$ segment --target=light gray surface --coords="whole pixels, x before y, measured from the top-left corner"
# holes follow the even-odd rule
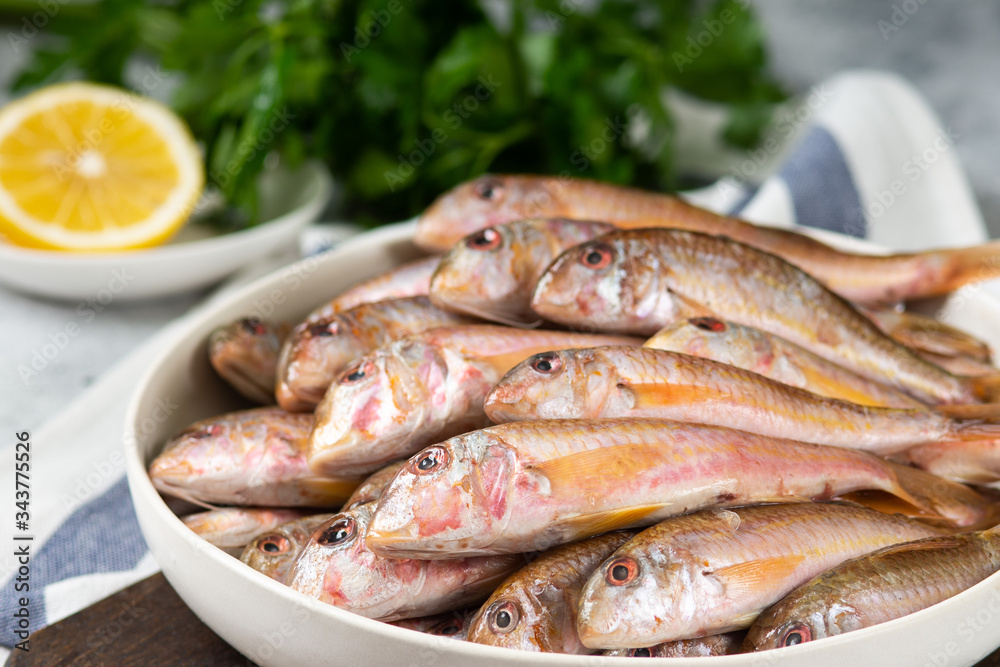
[[[986,0],[949,3],[938,0],[798,0],[753,0],[765,23],[772,50],[775,73],[793,90],[800,90],[842,69],[853,67],[883,68],[904,74],[926,96],[946,126],[952,126],[958,134],[957,147],[994,236],[1000,236],[1000,183],[994,167],[1000,152],[1000,76],[996,75],[1000,54],[1000,4]],[[139,306],[110,306],[88,323],[77,311],[79,303],[62,304],[41,301],[0,289],[0,424],[6,429],[37,428],[83,390],[94,379],[167,322],[189,309],[199,297],[190,295]],[[32,359],[69,321],[78,323],[81,331],[36,375],[23,382],[17,367],[31,368]],[[4,101],[9,74],[20,58],[12,49],[6,27],[0,27],[0,104]],[[894,6],[916,8],[901,26],[883,37],[878,21],[892,25]]]

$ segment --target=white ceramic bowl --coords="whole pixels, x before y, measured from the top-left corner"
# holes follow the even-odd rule
[[[318,163],[308,163],[294,173],[276,170],[263,178],[260,186],[262,223],[249,229],[228,233],[214,233],[201,225],[187,225],[166,244],[148,249],[115,253],[70,253],[26,248],[0,243],[0,284],[34,295],[64,300],[83,300],[100,297],[103,290],[113,293],[115,300],[121,302],[152,298],[188,291],[212,284],[255,260],[289,249],[295,245],[303,227],[319,217],[332,194],[332,180],[326,168]]]
[[[207,362],[206,343],[211,329],[243,315],[273,310],[273,318],[296,319],[353,282],[373,275],[417,254],[409,242],[414,226],[406,223],[356,237],[317,259],[308,259],[255,282],[190,322],[154,361],[138,388],[127,415],[127,473],[138,518],[147,541],[168,580],[195,613],[227,642],[261,665],[352,665],[387,664],[457,667],[510,664],[545,665],[597,665],[623,658],[532,654],[476,645],[417,633],[357,616],[303,596],[253,570],[196,537],[164,504],[147,478],[146,467],[168,438],[194,421],[245,405],[216,376]],[[672,665],[748,667],[771,665],[784,667],[864,665],[953,667],[974,664],[1000,644],[1000,577],[999,573],[967,591],[933,607],[892,622],[833,638],[758,654],[668,661]],[[974,292],[952,321],[968,325],[1000,350],[1000,304]],[[177,404],[168,415],[162,407]]]

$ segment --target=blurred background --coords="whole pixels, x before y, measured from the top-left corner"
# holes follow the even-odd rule
[[[411,216],[447,183],[488,167],[499,170],[532,162],[558,172],[577,133],[590,137],[624,95],[650,95],[649,78],[665,72],[677,88],[731,110],[725,133],[733,151],[745,151],[764,128],[771,105],[847,68],[876,68],[901,74],[921,92],[956,139],[955,145],[992,235],[1000,237],[1000,181],[994,174],[1000,151],[1000,76],[1000,3],[987,0],[948,3],[925,0],[751,0],[749,14],[743,1],[674,3],[683,20],[672,33],[673,47],[657,43],[657,25],[642,34],[620,36],[614,14],[596,28],[565,8],[593,6],[589,0],[540,1],[556,23],[565,20],[582,56],[570,58],[562,45],[534,41],[523,53],[523,93],[510,99],[499,93],[479,126],[464,125],[453,135],[462,141],[462,150],[438,152],[429,168],[395,190],[383,175],[393,169],[406,178],[394,159],[396,148],[360,154],[352,142],[407,141],[404,130],[393,136],[385,119],[356,120],[350,102],[356,99],[391,116],[395,129],[429,123],[401,98],[420,76],[391,77],[395,67],[414,66],[443,98],[434,111],[447,123],[452,100],[479,85],[476,73],[463,64],[476,57],[498,57],[489,39],[473,39],[476,22],[484,13],[503,24],[507,2],[429,3],[471,30],[465,37],[449,33],[448,59],[420,60],[438,44],[433,34],[401,35],[395,58],[362,76],[345,65],[365,43],[348,23],[327,27],[306,16],[297,24],[281,3],[229,0],[195,3],[157,3],[136,19],[135,1],[105,0],[98,15],[84,3],[0,0],[0,104],[12,98],[16,78],[28,87],[61,69],[84,70],[90,78],[114,80],[122,71],[121,63],[145,40],[153,51],[171,43],[170,65],[198,74],[180,99],[198,138],[210,142],[209,164],[226,164],[235,133],[246,131],[239,113],[260,102],[261,90],[324,111],[292,123],[308,122],[338,150],[331,167],[357,196],[345,214],[370,223]],[[203,292],[132,304],[118,304],[93,322],[39,377],[0,406],[0,422],[38,426],[126,353],[198,301]],[[664,188],[705,184],[720,174],[689,166],[701,161],[670,152],[669,120],[652,115],[643,119],[648,146],[662,147],[653,154],[622,146],[596,160],[591,176]],[[29,361],[48,333],[63,326],[71,309],[1,289],[4,322],[19,325],[0,328],[0,364],[11,387],[23,386],[12,369]],[[727,7],[740,16],[719,39],[719,47],[680,77],[668,58],[685,43],[685,34]],[[607,66],[608,51],[628,50],[638,65],[619,81],[611,69],[600,95],[584,99],[581,80]],[[341,31],[327,40],[342,44],[328,70],[309,68],[307,53],[316,31]],[[235,228],[253,220],[252,187],[233,181],[226,184],[239,208],[215,222]],[[227,68],[218,59],[249,57],[243,50],[267,52],[252,75],[211,78]],[[552,110],[542,124],[529,127],[518,124],[541,94],[569,106]],[[318,142],[301,142],[295,133],[283,132],[280,147],[287,159],[302,158]],[[198,28],[187,42],[177,41],[178,21],[166,8],[188,6],[188,27]],[[148,55],[132,68],[132,84],[160,71]],[[275,56],[274,39],[301,46],[298,61],[287,61],[289,49]],[[338,105],[327,75],[354,95]],[[151,93],[167,99],[178,92],[173,81]],[[331,12],[338,2],[295,3]],[[375,76],[389,77],[388,88],[371,87]],[[424,55],[408,52],[408,43],[424,43]],[[264,167],[263,150],[245,172]],[[335,128],[322,124],[326,116],[342,119]],[[332,97],[302,98],[304,89]],[[354,4],[382,11],[388,3]],[[532,79],[532,72],[546,70],[544,83]],[[58,25],[70,34],[68,38],[53,38]],[[202,112],[212,104],[218,117]],[[292,39],[284,31],[305,31]],[[254,43],[247,35],[267,36]],[[435,19],[428,8],[422,19]]]

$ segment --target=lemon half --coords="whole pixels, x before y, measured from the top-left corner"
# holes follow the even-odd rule
[[[12,243],[32,247],[80,251],[122,250],[156,245],[175,233],[189,217],[205,184],[202,157],[184,122],[168,108],[149,99],[121,89],[86,83],[52,85],[0,108],[0,232]]]

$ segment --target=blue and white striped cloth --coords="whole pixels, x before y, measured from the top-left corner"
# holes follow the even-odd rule
[[[873,72],[852,72],[827,81],[789,105],[776,125],[779,136],[735,159],[717,184],[689,195],[697,203],[762,223],[783,226],[803,225],[868,239],[898,250],[972,244],[986,240],[985,227],[954,152],[955,134],[940,125],[926,104],[908,84],[894,76]],[[17,641],[14,613],[19,596],[29,597],[30,630],[40,629],[158,570],[140,533],[125,481],[121,438],[126,403],[152,352],[171,336],[168,330],[127,357],[44,428],[32,434],[32,553],[29,594],[15,591],[16,561],[9,555],[0,560],[0,644],[10,646]],[[12,455],[0,459],[0,488],[13,489]]]

